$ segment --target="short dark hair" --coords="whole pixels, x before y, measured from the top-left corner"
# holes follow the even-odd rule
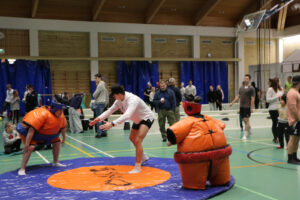
[[[292,82],[293,86],[296,86],[300,81],[300,75],[295,75],[294,77],[293,75]]]
[[[34,86],[30,84],[28,85],[28,89],[34,89]]]
[[[251,75],[249,74],[245,74],[245,76],[247,76],[251,81]]]
[[[118,84],[117,84],[111,87],[111,94],[109,95],[113,96],[115,94],[123,94],[124,96],[125,92],[125,91],[124,87]]]
[[[94,75],[95,77],[102,78],[101,74],[99,73],[98,73]]]

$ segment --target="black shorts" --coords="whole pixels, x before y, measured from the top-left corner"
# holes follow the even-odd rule
[[[138,130],[141,124],[144,124],[145,125],[150,129],[154,121],[154,118],[152,121],[149,119],[145,120],[143,120],[138,124],[133,123],[132,128],[133,129]]]
[[[291,126],[289,126],[288,131],[289,135],[300,136],[300,122],[299,121],[295,124],[297,125]]]
[[[240,115],[242,119],[245,118],[250,118],[251,114],[251,109],[249,108],[242,108],[241,106],[240,111]]]

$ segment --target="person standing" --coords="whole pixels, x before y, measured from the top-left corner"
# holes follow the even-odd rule
[[[150,82],[147,83],[147,88],[145,88],[144,93],[144,100],[147,105],[151,104],[150,103],[150,95],[151,89],[152,87]]]
[[[193,84],[192,80],[189,80],[188,85],[187,87],[186,85],[185,92],[186,97],[187,96],[191,94],[194,96],[196,96],[196,88]]]
[[[259,107],[260,100],[261,96],[260,94],[260,90],[256,87],[255,82],[251,82],[252,87],[255,89],[255,104],[254,102],[255,106],[255,109],[258,109]]]
[[[12,113],[12,120],[14,124],[17,124],[19,120],[19,116],[20,104],[20,99],[18,93],[17,89],[16,91],[15,89],[13,92],[13,97],[10,103],[10,105]]]
[[[25,89],[24,95],[22,101],[25,105],[26,103],[26,97],[29,91],[28,86],[30,85],[26,84]]]
[[[166,83],[165,81],[161,81],[160,84],[160,88],[156,93],[154,99],[154,103],[156,106],[158,114],[158,121],[162,138],[163,140],[161,141],[166,142],[167,140],[167,136],[165,127],[166,119],[166,117],[170,126],[175,123],[175,115],[176,99],[175,95],[173,91],[167,88]]]
[[[128,172],[129,174],[140,173],[141,171],[141,165],[150,158],[145,154],[143,150],[142,143],[144,139],[152,125],[154,121],[154,117],[153,113],[143,100],[137,96],[131,93],[125,91],[122,85],[116,85],[111,88],[111,96],[115,97],[115,101],[113,104],[108,110],[103,113],[90,123],[90,127],[101,121],[103,121],[116,111],[120,109],[123,114],[117,119],[111,122],[103,122],[105,123],[99,127],[103,130],[108,130],[115,126],[116,126],[128,120],[132,120],[134,122],[129,136],[130,140],[134,145],[136,149],[136,161],[135,166],[132,170]]]
[[[155,107],[153,100],[155,95],[156,90],[154,86],[153,88],[152,86],[151,91],[149,95],[149,98],[151,110],[153,110]]]
[[[280,98],[283,94],[284,93],[278,82],[277,82],[275,78],[273,79],[271,79],[271,87],[267,89],[266,100],[269,104],[269,106],[268,108],[270,116],[272,120],[272,125],[273,141],[274,143],[278,143],[278,141],[277,126],[279,113],[278,112],[278,107],[280,104]]]
[[[3,116],[3,112],[7,109],[7,106],[10,110],[10,103],[13,98],[13,91],[14,91],[11,86],[11,84],[7,84],[6,87],[7,88],[6,93],[6,97],[4,102],[2,106],[1,114],[0,115]],[[7,113],[7,117],[9,114],[10,113]]]
[[[285,84],[285,93],[289,93],[288,92],[292,86],[292,76],[288,76],[287,79],[286,83]]]
[[[181,82],[180,89],[180,90],[182,97],[182,101],[184,99],[185,91],[184,82]]]
[[[176,87],[175,86],[175,80],[174,78],[170,78],[169,80],[169,84],[168,88],[172,90],[174,92],[176,100],[176,104],[175,113],[174,112],[175,116],[175,122],[178,122],[180,119],[180,109],[179,107],[182,100],[182,96],[179,89]]]
[[[209,87],[209,92],[207,94],[207,98],[209,105],[210,111],[215,111],[216,109],[216,91],[215,93],[214,88],[211,84]]]
[[[82,97],[83,99],[83,94],[79,93],[81,94],[75,94],[71,99],[69,103],[69,121],[70,129],[71,133],[83,133],[83,129],[80,117],[80,113],[78,111],[81,107]]]
[[[224,99],[224,93],[220,85],[217,85],[216,96],[216,106],[217,110],[222,110],[222,103]]]
[[[284,147],[284,141],[283,137],[285,136],[286,144],[287,145],[289,140],[288,127],[289,127],[288,122],[287,106],[286,105],[287,101],[285,93],[280,99],[280,104],[278,108],[279,117],[278,118],[277,130],[279,142],[280,146],[277,147],[277,149],[283,149]]]
[[[102,78],[101,74],[97,73],[99,74],[95,74],[95,78],[97,87],[94,93],[93,92],[93,96],[95,99],[95,114],[96,116],[100,116],[104,111],[105,108],[108,104],[108,92],[106,88],[106,85]],[[100,121],[96,126],[96,138],[106,137],[107,135],[107,131],[105,130],[99,129],[99,126],[104,124],[104,122]]]
[[[34,89],[33,85],[28,85],[28,92],[26,96],[26,113],[27,113],[36,108],[37,104],[37,94],[35,90]]]
[[[250,74],[246,74],[244,77],[244,83],[239,89],[239,93],[229,105],[231,107],[239,98],[240,100],[240,114],[245,124],[245,130],[244,135],[242,139],[247,141],[247,137],[251,134],[251,130],[250,123],[249,119],[253,110],[255,94],[255,90],[254,89],[250,84],[251,77]]]
[[[287,95],[287,105],[288,115],[289,131],[290,137],[288,145],[288,160],[287,162],[291,164],[295,164],[300,165],[300,161],[297,157],[297,154],[300,136],[300,92],[299,94],[300,88],[300,75],[297,75],[293,77],[292,82],[292,86]]]

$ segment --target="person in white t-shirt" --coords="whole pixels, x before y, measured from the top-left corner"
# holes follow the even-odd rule
[[[90,126],[92,126],[98,122],[103,121],[116,111],[120,109],[124,113],[119,118],[111,122],[105,122],[105,124],[101,125],[99,129],[107,130],[124,122],[127,120],[131,120],[134,122],[131,131],[129,138],[134,145],[136,149],[136,161],[134,169],[128,172],[129,174],[140,173],[142,164],[150,158],[146,155],[145,155],[143,150],[142,143],[144,139],[152,125],[154,121],[154,117],[153,113],[143,100],[137,96],[131,93],[125,91],[122,85],[116,85],[111,88],[111,95],[116,99],[112,106],[106,111],[99,116],[94,120],[90,122]]]
[[[3,113],[7,107],[10,107],[10,102],[12,101],[13,97],[13,91],[14,91],[11,86],[11,84],[7,84],[6,87],[7,88],[5,101],[4,102],[2,106],[2,109],[0,115],[3,116]]]

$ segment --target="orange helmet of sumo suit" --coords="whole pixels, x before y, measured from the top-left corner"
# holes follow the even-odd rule
[[[208,116],[200,114],[201,110],[201,106],[200,102],[202,99],[198,97],[191,97],[186,101],[182,103],[186,113],[190,116],[177,122],[167,129],[168,140],[173,144],[177,144],[177,151],[174,155],[175,162],[179,164],[180,171],[184,188],[193,189],[206,189],[206,183],[209,179],[210,184],[214,186],[224,185],[230,181],[230,175],[229,156],[232,152],[232,148],[228,145],[223,131],[225,127],[225,124]]]

